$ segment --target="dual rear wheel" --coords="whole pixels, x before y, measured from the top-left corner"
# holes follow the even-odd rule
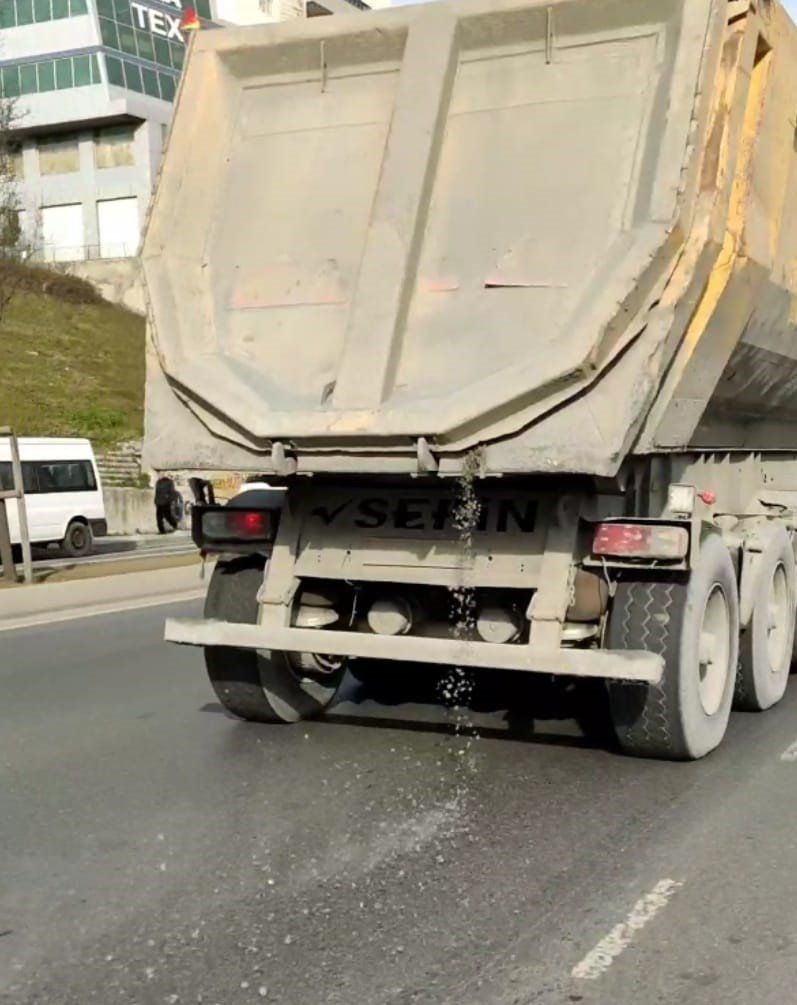
[[[221,704],[234,715],[245,720],[269,723],[292,723],[318,715],[332,702],[345,672],[345,667],[327,672],[314,672],[303,667],[300,661],[293,661],[284,653],[223,647],[207,647],[205,651],[206,666],[212,686]],[[218,561],[210,581],[205,606],[206,618],[237,623],[256,624],[258,616],[258,591],[263,581],[265,560],[262,556],[254,555]]]
[[[663,656],[664,673],[660,684],[610,683],[609,702],[614,729],[623,750],[635,756],[682,760],[699,759],[715,749],[724,737],[732,707],[754,712],[769,708],[782,698],[789,679],[795,631],[795,561],[791,541],[785,530],[777,528],[756,563],[749,624],[741,635],[737,577],[727,546],[717,534],[704,539],[696,565],[688,579],[665,574],[656,579],[628,579],[618,584],[604,644],[611,650],[646,650]],[[320,714],[334,699],[345,672],[345,666],[319,671],[305,661],[274,652],[212,647],[205,650],[206,665],[213,688],[226,710],[243,719],[262,722],[294,722]],[[253,624],[258,620],[258,594],[266,562],[260,555],[219,561],[209,585],[205,613],[210,619]]]
[[[660,684],[610,684],[610,708],[617,738],[625,752],[639,756],[686,760],[701,758],[718,746],[725,735],[732,706],[749,711],[765,710],[781,699],[786,689],[791,667],[795,617],[795,561],[790,538],[783,528],[776,529],[756,564],[750,621],[740,640],[739,598],[736,573],[727,546],[717,534],[705,538],[695,567],[687,580],[663,574],[659,579],[621,581],[616,592],[606,640],[607,649],[647,650],[662,655],[666,667]]]

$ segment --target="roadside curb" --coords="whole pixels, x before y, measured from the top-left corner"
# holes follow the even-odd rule
[[[190,565],[65,582],[43,584],[3,591],[0,595],[0,632],[40,624],[46,624],[107,613],[199,598],[204,595],[207,581],[200,580],[201,564],[195,562]]]
[[[171,569],[179,567],[196,566],[201,561],[196,550],[176,551],[157,554],[111,556],[97,560],[82,561],[78,560],[50,564],[36,562],[33,566],[33,583],[25,584],[19,580],[12,584],[0,577],[0,613],[4,608],[3,599],[5,591],[15,591],[55,584],[76,583],[83,581]]]

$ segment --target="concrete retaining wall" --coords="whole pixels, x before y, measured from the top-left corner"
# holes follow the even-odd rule
[[[127,535],[139,533],[156,533],[157,529],[154,504],[154,490],[144,490],[123,488],[103,487],[109,535]]]
[[[125,488],[103,485],[103,491],[109,535],[149,534],[157,532],[157,527],[154,500],[154,479],[153,488],[142,489]],[[190,507],[192,496],[189,486],[180,478],[175,477],[175,486],[183,500],[185,512],[180,525],[180,529],[190,529]]]
[[[65,271],[84,279],[92,284],[105,299],[112,303],[120,305],[135,313],[143,316],[146,312],[143,278],[139,260],[135,258],[96,260],[72,263],[64,266]]]

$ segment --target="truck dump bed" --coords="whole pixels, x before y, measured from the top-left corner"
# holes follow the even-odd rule
[[[154,346],[148,368],[147,461],[154,466],[352,472],[457,471],[466,451],[481,445],[485,472],[561,471],[612,474],[629,452],[704,446],[779,446],[797,415],[795,350],[789,345],[795,230],[793,95],[797,94],[795,30],[780,6],[764,0],[753,10],[745,0],[465,0],[390,11],[197,34],[192,46],[143,252]],[[778,422],[761,423],[778,399]]]

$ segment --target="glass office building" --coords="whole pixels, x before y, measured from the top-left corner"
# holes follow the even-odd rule
[[[21,140],[15,166],[20,192],[23,228],[44,259],[62,261],[135,256],[147,205],[158,167],[188,42],[180,28],[184,7],[192,7],[209,28],[230,22],[246,24],[368,8],[362,0],[11,0],[0,0],[0,93],[18,101]]]

